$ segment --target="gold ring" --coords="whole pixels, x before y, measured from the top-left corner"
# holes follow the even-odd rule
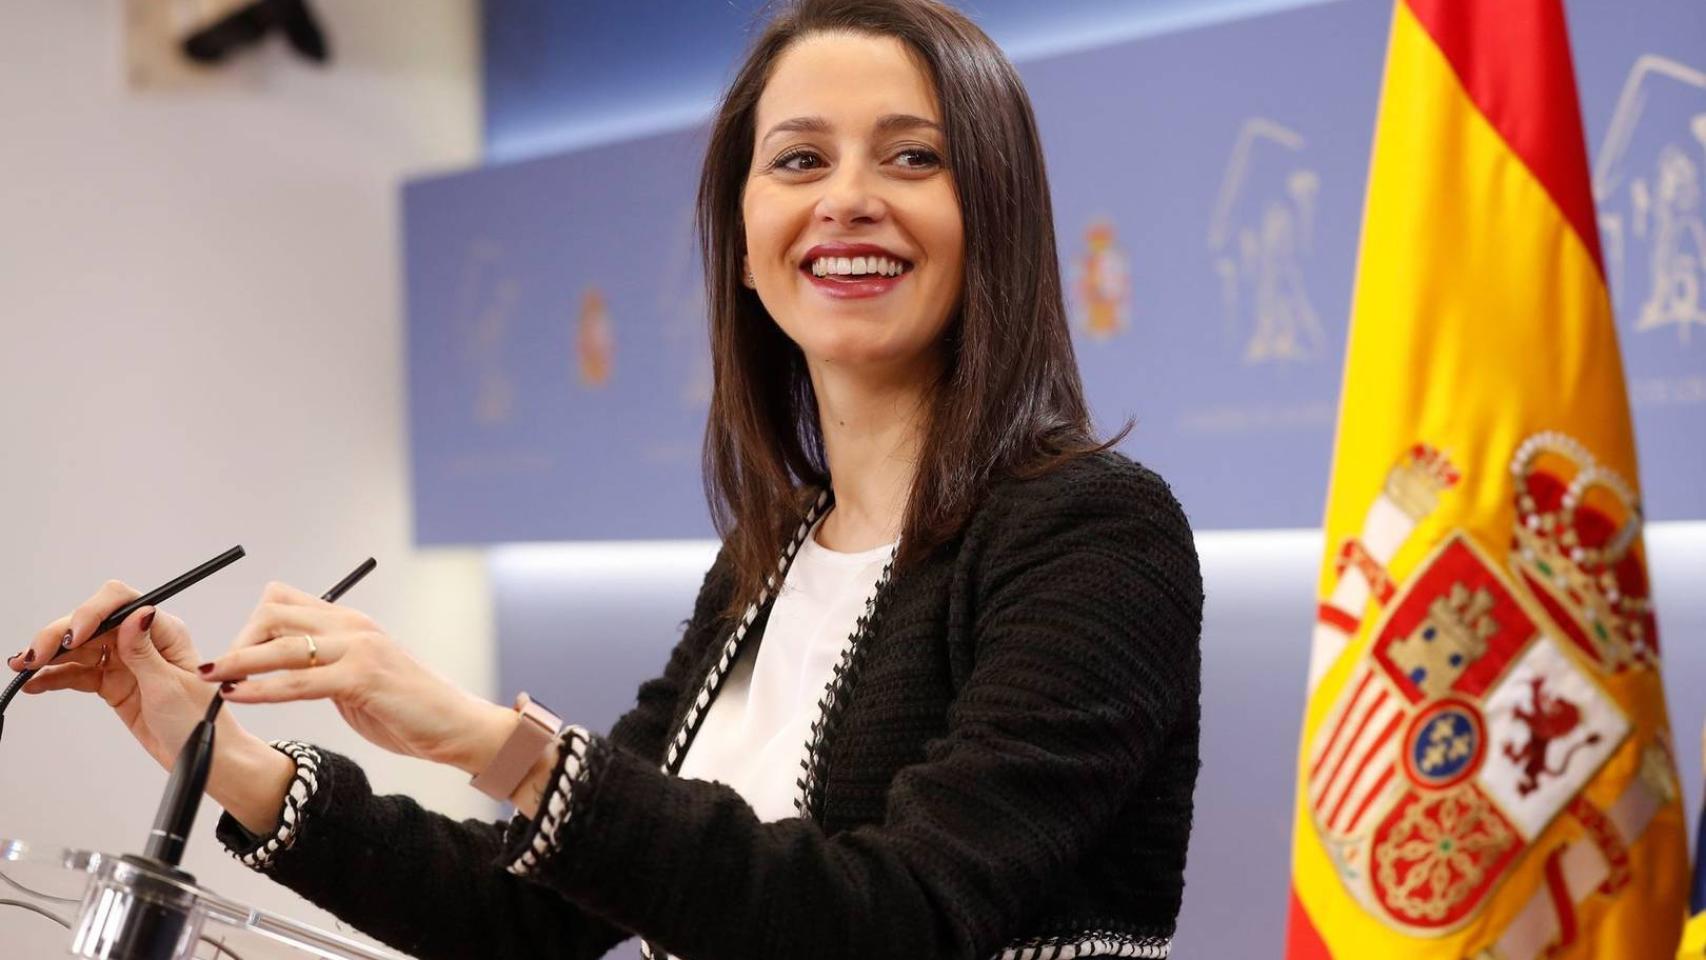
[[[304,634],[304,638],[307,643],[308,653],[308,658],[307,667],[312,668],[318,665],[317,647],[316,643],[312,636]]]

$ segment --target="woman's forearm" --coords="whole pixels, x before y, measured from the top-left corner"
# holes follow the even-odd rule
[[[258,835],[271,834],[277,827],[286,794],[295,772],[295,763],[287,756],[244,730],[221,727],[214,762],[210,771],[206,792],[248,831]]]

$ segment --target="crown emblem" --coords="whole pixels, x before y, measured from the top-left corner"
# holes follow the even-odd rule
[[[1520,445],[1512,462],[1517,517],[1513,535],[1511,563],[1535,597],[1570,638],[1605,670],[1614,673],[1637,663],[1648,663],[1656,653],[1656,629],[1640,542],[1643,520],[1639,498],[1630,484],[1615,472],[1599,464],[1580,442],[1557,432],[1533,435]]]
[[[1388,473],[1384,486],[1385,495],[1417,524],[1435,509],[1440,492],[1455,485],[1460,479],[1460,474],[1445,455],[1433,447],[1425,444],[1415,444]]]

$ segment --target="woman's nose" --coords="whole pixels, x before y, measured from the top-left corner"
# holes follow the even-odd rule
[[[816,211],[820,219],[850,224],[876,222],[886,214],[886,206],[875,190],[867,172],[861,170],[855,165],[849,164],[835,171],[822,182],[823,192],[819,199]]]

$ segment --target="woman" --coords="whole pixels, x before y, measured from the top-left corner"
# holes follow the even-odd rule
[[[260,743],[226,714],[209,793],[228,811],[217,834],[240,858],[376,937],[421,957],[597,956],[633,933],[654,953],[694,958],[1166,956],[1180,900],[1197,762],[1201,582],[1187,522],[1161,479],[1093,441],[1066,328],[1042,155],[1028,101],[1012,67],[975,25],[935,0],[803,0],[767,27],[732,85],[714,123],[698,199],[717,376],[706,439],[707,484],[725,541],[663,675],[639,688],[637,705],[605,736],[535,716],[472,698],[423,669],[365,615],[274,584],[225,656],[200,666],[181,622],[144,608],[120,627],[111,659],[87,639],[96,622],[136,593],[116,582],[40,633],[15,668],[65,645],[73,651],[28,688],[97,690],[164,765],[220,682],[236,704],[328,697],[360,734],[391,750],[458,767],[518,808],[510,823],[451,822],[402,797],[375,797],[355,764],[318,746]]]

